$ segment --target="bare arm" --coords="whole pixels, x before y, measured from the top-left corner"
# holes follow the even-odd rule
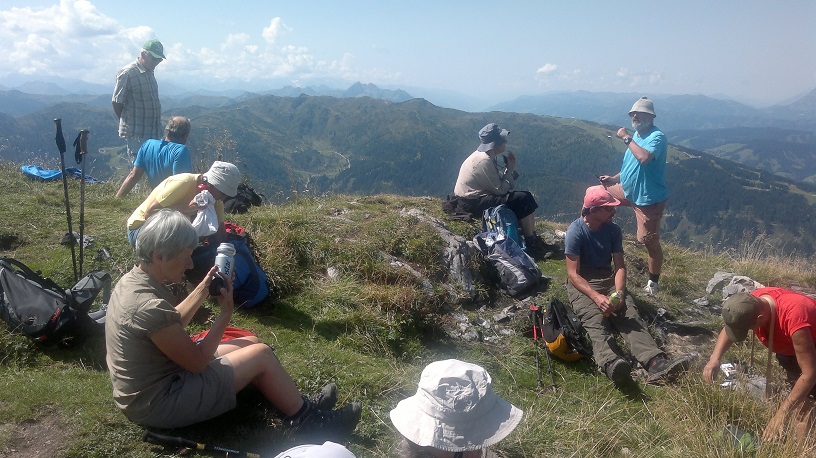
[[[135,185],[142,177],[144,173],[144,170],[138,167],[133,167],[125,179],[117,192],[115,197],[119,198],[123,197],[129,193]]]
[[[722,357],[732,344],[732,342],[723,328],[718,336],[716,343],[708,362],[703,370],[703,378],[706,382],[713,383],[718,372]]]
[[[769,440],[783,436],[785,424],[788,415],[805,406],[805,401],[816,382],[816,348],[809,328],[802,328],[793,333],[792,338],[797,362],[802,372],[786,399],[781,403],[779,408],[763,432],[763,440]]]
[[[643,148],[633,141],[631,141],[628,145],[629,150],[632,152],[635,157],[641,164],[645,164],[649,162],[655,158],[652,152]],[[626,129],[621,127],[617,132],[617,136],[622,139],[627,137],[631,138]]]
[[[614,276],[615,282],[615,287],[616,291],[625,291],[626,285],[626,269],[624,259],[624,255],[623,251],[618,253],[613,253]],[[610,304],[610,308],[612,313],[616,312],[624,306],[625,302],[625,294],[622,294],[620,303],[614,306]]]
[[[588,282],[579,274],[580,266],[580,258],[575,255],[567,255],[565,257],[569,282],[577,289],[595,302],[601,311],[605,314],[613,312],[611,305],[607,296],[594,290]]]
[[[176,307],[182,316],[182,324],[174,324],[152,334],[151,339],[158,348],[169,358],[186,370],[191,372],[198,373],[202,372],[213,358],[217,351],[224,333],[229,323],[234,308],[232,296],[233,291],[231,278],[225,281],[226,287],[222,289],[218,300],[220,307],[220,311],[208,333],[202,341],[197,344],[192,341],[182,325],[188,323],[207,295],[208,286],[215,269],[211,269],[207,276],[185,300]]]

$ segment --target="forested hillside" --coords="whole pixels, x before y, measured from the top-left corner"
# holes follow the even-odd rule
[[[185,107],[164,113],[187,115],[194,121],[190,144],[195,166],[203,170],[215,157],[234,162],[245,171],[247,181],[273,201],[332,192],[368,195],[382,193],[442,197],[451,192],[461,163],[478,145],[477,130],[490,121],[510,130],[509,149],[517,153],[521,175],[517,187],[534,191],[540,203],[539,217],[566,223],[577,217],[584,189],[596,182],[595,175],[616,173],[625,147],[613,135],[618,126],[606,126],[578,120],[516,113],[471,113],[437,107],[420,98],[398,103],[366,98],[303,97],[262,96],[221,108]],[[760,238],[782,253],[812,254],[816,246],[813,186],[794,182],[697,151],[671,148],[667,172],[671,195],[665,220],[666,238],[688,247],[718,251]],[[79,104],[60,104],[26,116],[0,118],[10,134],[0,144],[0,157],[18,162],[31,161],[56,164],[53,118],[61,117],[68,138],[83,127],[91,129],[89,167],[93,176],[120,180],[128,168],[116,131],[116,123],[111,111]],[[633,230],[632,211],[622,210],[618,217],[626,230]]]

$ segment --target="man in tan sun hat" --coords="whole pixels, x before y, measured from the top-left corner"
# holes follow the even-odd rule
[[[523,416],[523,412],[493,392],[492,379],[485,369],[477,365],[453,359],[432,362],[422,371],[416,394],[401,401],[390,413],[391,421],[404,439],[400,446],[399,456],[405,458],[443,457],[460,458],[501,456],[486,449],[502,440],[517,427]]]
[[[205,189],[216,199],[215,208],[219,226],[216,236],[216,240],[225,240],[224,224],[225,218],[223,200],[228,197],[234,197],[237,193],[241,178],[241,174],[238,168],[233,164],[216,160],[209,170],[203,174],[185,173],[173,175],[161,182],[132,214],[127,222],[128,239],[134,247],[139,230],[150,215],[163,208],[174,208],[192,219],[197,215],[198,209],[194,202],[196,195]]]
[[[124,67],[118,72],[112,98],[112,107],[119,121],[118,133],[120,137],[126,140],[128,153],[131,160],[134,159],[143,142],[149,139],[162,139],[161,106],[159,99],[158,88],[154,73],[155,68],[166,58],[162,43],[156,39],[152,39],[145,42],[137,59]]]
[[[625,206],[631,206],[634,210],[637,222],[637,239],[646,246],[648,254],[647,266],[649,271],[649,278],[644,289],[648,295],[655,296],[659,289],[659,278],[662,270],[663,254],[659,236],[660,224],[668,197],[668,189],[665,182],[665,174],[668,146],[666,135],[652,123],[656,117],[653,102],[645,96],[636,101],[629,112],[634,133],[630,135],[626,128],[621,127],[616,134],[627,147],[619,174],[612,176],[601,175],[598,180]]]
[[[776,354],[776,359],[785,370],[791,391],[763,431],[763,439],[768,440],[781,437],[786,430],[786,421],[793,421],[798,439],[803,440],[811,433],[814,421],[814,408],[816,404],[816,320],[816,300],[797,292],[775,287],[764,287],[750,293],[738,293],[725,300],[722,307],[724,327],[720,333],[710,358],[703,371],[703,378],[708,382],[713,382],[719,369],[721,358],[734,342],[740,342],[746,339],[749,330],[753,330],[758,339]]]

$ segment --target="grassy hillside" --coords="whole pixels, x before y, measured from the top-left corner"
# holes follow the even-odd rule
[[[461,304],[451,300],[438,259],[442,243],[436,230],[406,209],[441,218],[438,198],[340,195],[318,199],[295,199],[284,205],[264,207],[232,218],[251,232],[261,251],[260,261],[281,293],[275,300],[235,315],[232,324],[251,330],[275,346],[280,359],[303,391],[313,392],[329,381],[340,386],[340,401],[359,400],[364,405],[363,419],[347,446],[360,457],[392,457],[397,436],[387,413],[401,399],[414,393],[421,369],[432,360],[453,357],[481,364],[492,374],[496,391],[526,412],[520,427],[497,447],[509,457],[708,456],[739,456],[734,447],[716,436],[729,421],[753,432],[760,431],[773,413],[772,407],[741,393],[702,384],[698,366],[676,385],[664,387],[644,386],[633,392],[620,392],[587,363],[553,363],[553,379],[558,386],[554,391],[542,356],[543,389],[538,387],[535,359],[524,302],[509,323],[496,323],[493,316],[514,302],[482,282],[478,302]],[[0,456],[131,457],[172,456],[140,441],[141,431],[114,408],[104,360],[104,341],[95,338],[73,349],[42,349],[4,330],[0,334]],[[635,296],[662,345],[673,352],[696,353],[706,359],[720,321],[708,308],[692,307],[690,300],[704,296],[707,281],[716,270],[730,270],[769,284],[816,286],[816,279],[809,263],[765,256],[761,245],[747,244],[729,258],[667,245],[662,294],[657,299]],[[66,227],[61,183],[38,183],[23,178],[16,165],[0,164],[0,255],[13,256],[66,286],[71,284],[70,250],[58,244]],[[207,422],[167,433],[195,440],[274,455],[291,444],[276,415],[254,393],[239,396],[239,413],[233,412]],[[145,194],[114,200],[115,184],[87,186],[85,233],[94,237],[94,246],[86,251],[85,269],[105,269],[118,278],[133,262],[124,232],[125,219]],[[563,260],[540,261],[542,271],[553,278],[550,289],[532,299],[540,304],[555,296],[565,299]],[[645,249],[627,241],[630,289],[637,294],[644,280]],[[809,456],[816,450],[785,442],[762,446],[757,456]],[[695,323],[697,334],[679,335],[653,323],[660,307],[674,323]],[[480,340],[465,341],[458,331],[460,323],[479,323]],[[397,257],[430,280],[431,288],[390,261]],[[79,185],[71,181],[74,227],[78,228]],[[748,361],[749,346],[735,346],[727,356],[736,361]],[[477,226],[456,222],[449,229],[470,239]],[[107,247],[113,258],[95,258],[100,248]]]
[[[208,108],[197,106],[178,107],[164,115],[177,114],[192,117],[193,126],[189,144],[195,168],[205,170],[215,158],[237,163],[255,187],[276,203],[298,196],[322,196],[330,193],[353,194],[392,194],[441,197],[451,193],[461,162],[478,146],[477,131],[488,122],[496,122],[511,131],[508,147],[517,154],[521,176],[516,186],[533,192],[541,203],[536,216],[561,223],[567,223],[579,207],[584,188],[596,182],[595,175],[617,173],[625,146],[613,136],[618,127],[571,119],[515,113],[471,113],[437,107],[420,98],[398,103],[366,98],[303,97],[260,96],[224,107]],[[670,196],[664,230],[666,240],[691,249],[725,251],[759,239],[782,256],[792,253],[812,255],[816,249],[816,185],[793,181],[697,151],[671,147],[667,174]],[[122,179],[129,167],[111,110],[74,103],[63,103],[17,118],[0,116],[0,125],[8,135],[0,140],[0,158],[55,167],[59,158],[54,145],[54,118],[61,117],[69,143],[80,127],[90,128],[91,169],[94,177]],[[631,212],[620,219],[627,230],[635,228]],[[773,169],[784,169],[795,162],[785,160]]]

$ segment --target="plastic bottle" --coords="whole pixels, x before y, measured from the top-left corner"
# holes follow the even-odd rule
[[[232,274],[234,267],[234,256],[236,252],[234,245],[230,243],[221,243],[217,249],[217,254],[215,260],[215,266],[217,266],[220,276],[214,276],[210,284],[209,292],[211,296],[220,296],[220,288],[224,287],[224,280],[221,276],[225,278],[229,278]]]
[[[609,301],[611,305],[616,306],[621,302],[621,297],[620,292],[616,291],[609,296]]]

